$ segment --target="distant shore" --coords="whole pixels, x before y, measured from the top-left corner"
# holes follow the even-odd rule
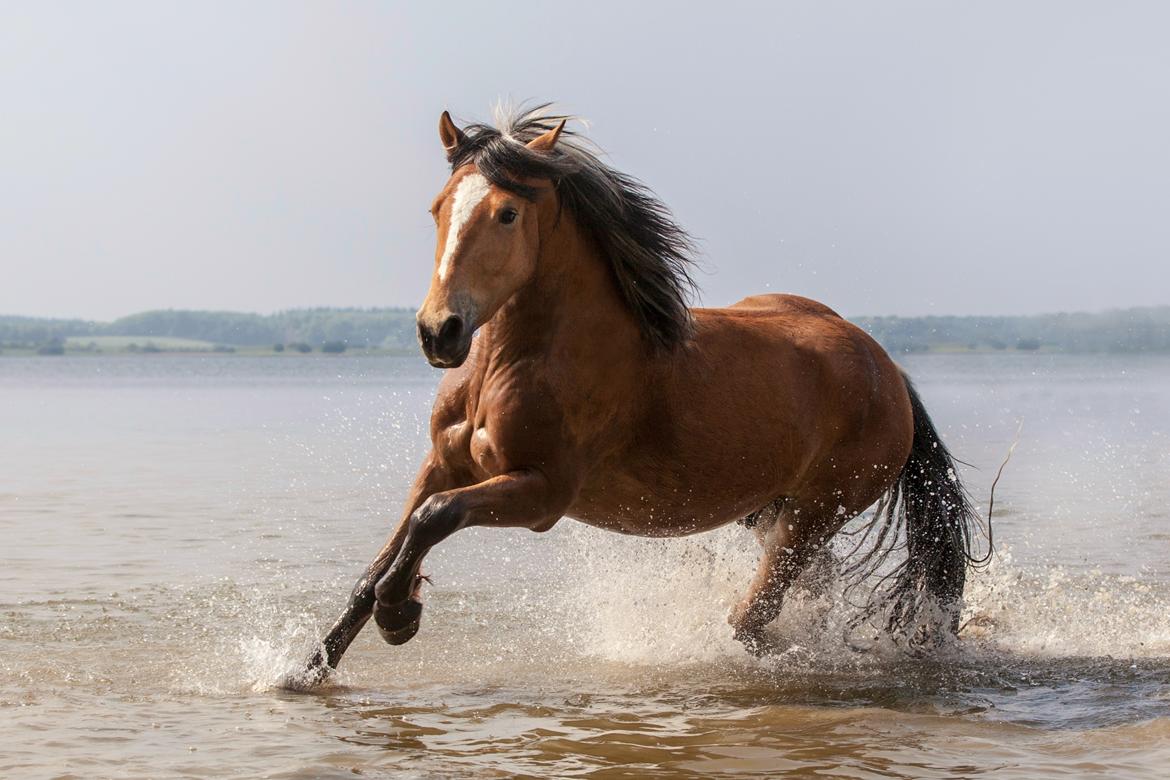
[[[375,347],[358,347],[336,352],[316,350],[303,353],[289,350],[277,351],[270,348],[245,346],[215,349],[169,348],[154,346],[147,343],[138,348],[101,348],[93,349],[66,347],[62,350],[25,347],[7,347],[0,350],[0,358],[63,357],[78,357],[98,359],[104,357],[140,357],[145,360],[178,356],[269,358],[276,360],[292,360],[296,359],[325,360],[341,356],[396,357],[420,357],[419,349],[390,349]],[[895,354],[938,355],[990,355],[1089,354],[1084,352],[1045,348],[1033,349],[977,347],[972,348],[959,345],[939,345],[924,349],[900,352]],[[1151,352],[1145,354],[1170,354],[1170,352]]]
[[[182,355],[264,357],[284,359],[295,358],[327,358],[339,355],[406,356],[419,354],[416,347],[351,346],[343,342],[328,342],[315,346],[302,342],[266,346],[217,344],[190,339],[174,338],[106,337],[72,338],[36,345],[5,345],[0,348],[0,357],[57,356],[140,356],[145,357]]]
[[[281,355],[358,353],[377,355],[417,354],[413,309],[348,309],[322,308],[292,310],[268,315],[217,311],[161,310],[144,312],[109,322],[0,315],[0,355],[151,354],[204,354]],[[1061,313],[1020,316],[861,316],[848,318],[870,333],[889,351],[896,354],[927,352],[977,354],[1004,352],[1170,353],[1170,305],[1087,313]]]

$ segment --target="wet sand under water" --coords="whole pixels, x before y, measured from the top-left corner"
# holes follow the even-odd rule
[[[1006,355],[915,358],[906,362],[955,454],[984,468],[965,474],[979,500],[1023,416],[1025,436],[997,495],[1002,556],[970,585],[963,641],[928,659],[850,651],[841,638],[848,611],[839,593],[794,596],[772,629],[778,652],[755,660],[732,641],[724,619],[755,565],[750,535],[737,527],[683,540],[633,540],[564,522],[548,534],[475,530],[460,534],[431,557],[423,630],[408,646],[391,649],[370,632],[359,639],[332,683],[306,695],[282,692],[273,685],[304,655],[343,602],[354,577],[389,529],[423,446],[433,373],[408,359],[40,358],[0,360],[0,539],[0,777],[69,777],[688,776],[977,777],[1163,777],[1170,751],[1170,360]]]

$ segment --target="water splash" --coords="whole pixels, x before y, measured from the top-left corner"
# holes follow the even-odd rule
[[[967,592],[966,636],[976,646],[1024,655],[1053,658],[1062,656],[1144,658],[1170,657],[1170,616],[1165,605],[1170,602],[1170,589],[1165,582],[1128,575],[1107,574],[1098,569],[1074,570],[1060,565],[1040,569],[1016,567],[1008,550],[1002,552],[987,573],[971,578]]]
[[[723,662],[746,663],[748,656],[734,639],[725,619],[754,574],[757,554],[752,537],[736,527],[676,540],[605,539],[591,529],[576,529],[566,537],[568,552],[560,555],[564,573],[559,613],[576,616],[564,633],[579,652],[609,661],[656,666]],[[1052,658],[1062,656],[1144,658],[1170,657],[1170,616],[1164,606],[1170,599],[1170,586],[1155,579],[1060,567],[1018,567],[1006,547],[987,571],[969,576],[961,644],[944,651],[970,659],[990,653]],[[843,595],[840,581],[817,595],[797,582],[768,633],[777,653],[763,662],[788,667],[798,658],[837,665],[870,665],[849,645],[847,624],[858,612]],[[869,655],[889,660],[900,653],[891,643],[879,643]]]

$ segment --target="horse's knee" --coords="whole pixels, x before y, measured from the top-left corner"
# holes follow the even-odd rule
[[[466,513],[460,495],[451,493],[438,493],[431,496],[418,507],[410,516],[408,528],[408,541],[421,547],[428,548],[441,541],[459,529]]]
[[[374,586],[374,597],[379,604],[398,604],[410,598],[417,583],[418,572],[422,559],[431,548],[456,531],[461,526],[466,514],[462,500],[457,496],[441,493],[430,497],[412,513],[408,520],[407,531],[401,549]]]

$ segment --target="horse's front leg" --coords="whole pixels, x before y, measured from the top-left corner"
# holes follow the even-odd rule
[[[403,606],[410,603],[417,583],[422,560],[430,549],[458,530],[472,526],[523,527],[542,532],[552,528],[569,506],[568,492],[563,485],[555,485],[539,470],[519,470],[500,475],[471,486],[440,492],[430,496],[412,513],[406,525],[405,537],[396,557],[375,587],[374,617],[384,638],[392,644],[400,644],[412,638],[419,628],[418,617],[402,625]]]
[[[415,510],[432,494],[450,487],[453,481],[449,473],[432,455],[427,458],[414,482],[401,519],[382,548],[366,568],[354,586],[345,607],[303,669],[286,677],[284,687],[298,689],[310,688],[323,680],[339,663],[344,654],[371,616],[375,602],[374,588],[398,553],[406,536],[410,518]],[[421,609],[421,602],[410,600],[398,605],[397,622],[403,625],[417,619]],[[384,617],[388,622],[393,617],[388,613]]]

